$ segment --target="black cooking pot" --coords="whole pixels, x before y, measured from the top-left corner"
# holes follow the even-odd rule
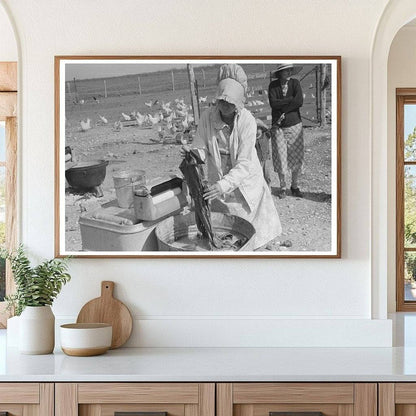
[[[76,165],[65,171],[65,176],[69,184],[72,188],[86,190],[99,186],[103,183],[106,175],[106,167],[109,162],[104,160],[94,160],[92,161],[88,161],[76,163]]]

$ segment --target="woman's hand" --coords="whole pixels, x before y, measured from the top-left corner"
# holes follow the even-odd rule
[[[208,189],[203,195],[204,199],[208,201],[208,202],[221,196],[223,192],[219,184],[218,183],[214,183],[216,184],[211,185]]]
[[[181,158],[185,158],[186,153],[190,151],[191,149],[189,145],[182,145],[182,147],[180,149],[180,154]]]

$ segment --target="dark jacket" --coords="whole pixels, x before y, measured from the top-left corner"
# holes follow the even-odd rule
[[[288,82],[288,90],[285,98],[280,84],[280,80],[275,80],[270,83],[268,92],[269,102],[272,109],[272,125],[275,126],[281,115],[285,112],[285,117],[281,124],[281,127],[289,127],[301,122],[301,118],[299,109],[303,104],[303,93],[298,79],[290,78]]]

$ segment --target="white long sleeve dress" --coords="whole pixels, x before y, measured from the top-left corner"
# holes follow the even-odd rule
[[[205,151],[207,167],[207,176],[210,185],[218,182],[223,192],[222,197],[212,201],[211,210],[238,216],[248,220],[254,227],[256,231],[254,238],[254,248],[258,249],[281,234],[282,230],[280,220],[269,189],[264,178],[261,166],[255,148],[257,127],[255,119],[251,113],[244,108],[236,114],[232,132],[227,124],[222,121],[218,108],[214,106],[207,110],[202,114],[196,135],[192,146]]]

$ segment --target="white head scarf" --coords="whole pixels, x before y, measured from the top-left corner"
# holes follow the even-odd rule
[[[217,79],[218,83],[218,87],[216,97],[217,100],[224,100],[235,105],[239,112],[244,107],[245,97],[248,85],[247,81],[247,77],[242,67],[236,64],[225,64],[220,67]]]

